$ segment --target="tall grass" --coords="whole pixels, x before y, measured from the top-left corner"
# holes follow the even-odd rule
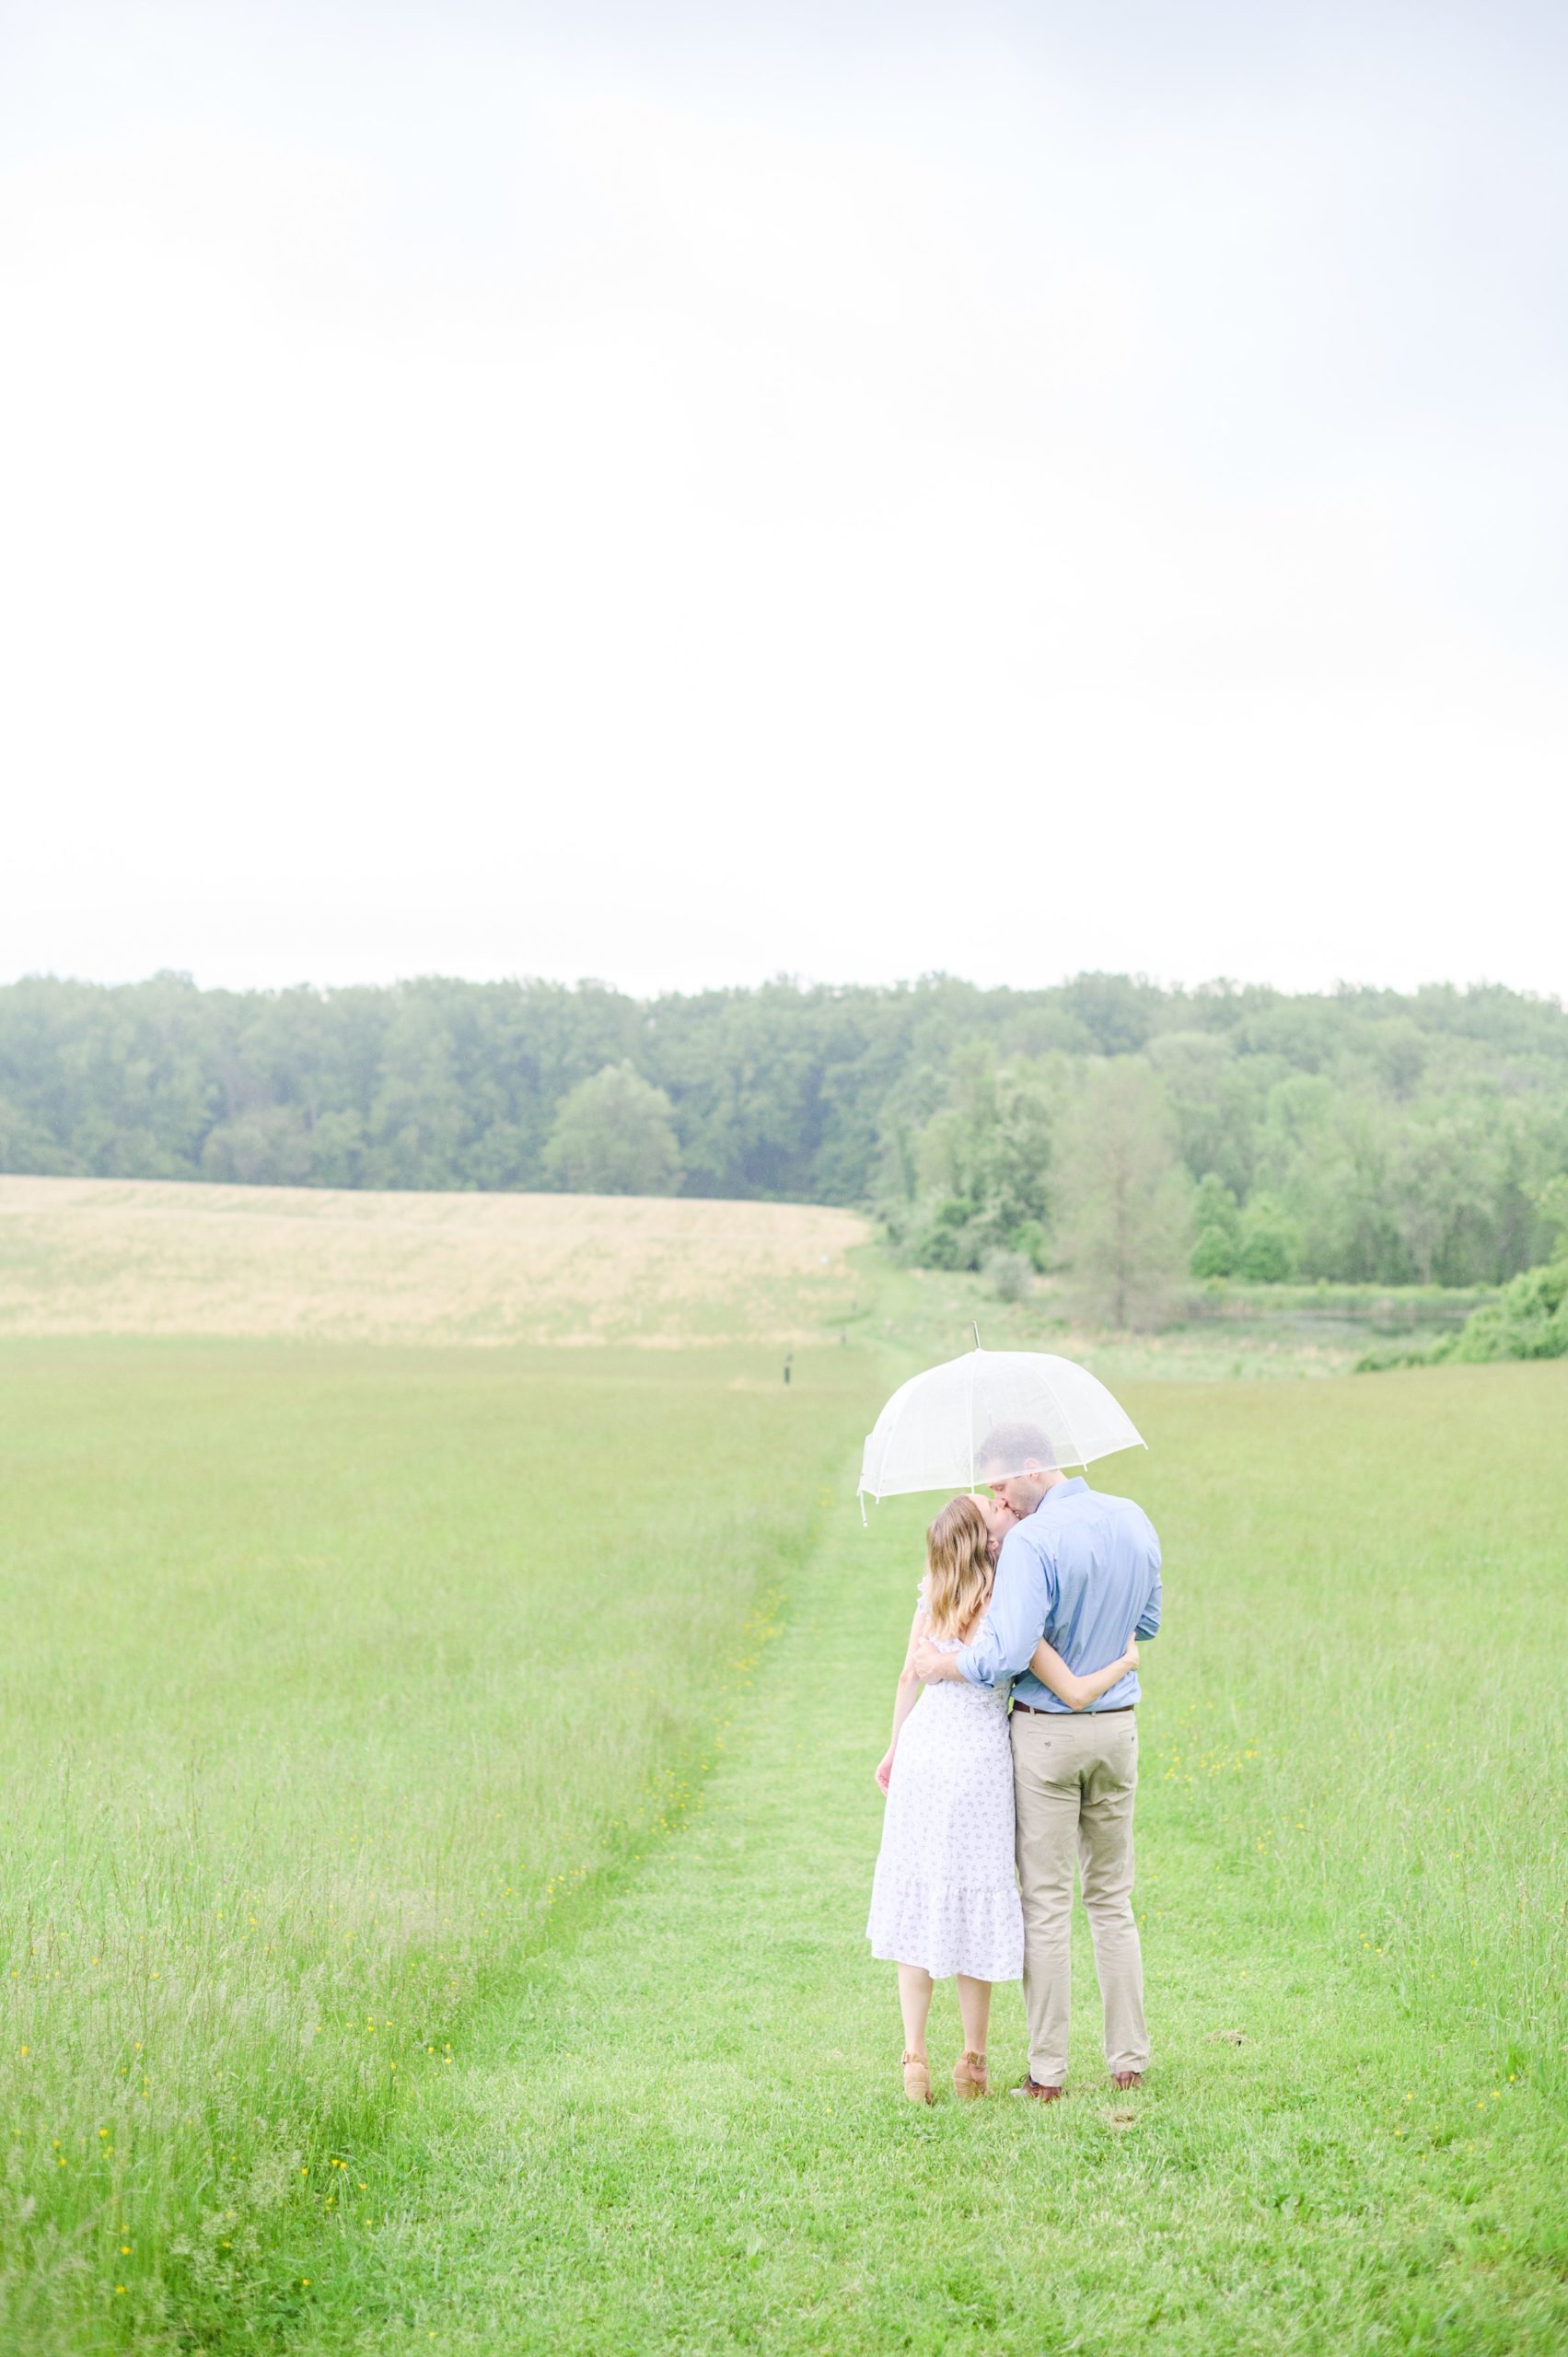
[[[1356,1381],[1311,1387],[1286,1406],[1262,1387],[1174,1387],[1158,1398],[1158,1451],[1141,1480],[1180,1568],[1174,1655],[1184,1669],[1181,1712],[1155,1768],[1176,1827],[1222,1864],[1262,1877],[1282,1922],[1333,1922],[1379,1959],[1412,2015],[1457,2002],[1474,2046],[1568,2097],[1562,2001],[1568,1980],[1568,1804],[1562,1729],[1568,1601],[1562,1532],[1568,1524],[1568,1370],[1504,1365],[1477,1374],[1446,1367],[1386,1377],[1374,1402]],[[1171,1695],[1158,1689],[1148,1733],[1163,1726]]]
[[[392,1352],[270,1345],[28,1342],[0,1349],[7,1630],[0,1689],[0,1911],[7,2008],[0,2063],[10,2196],[0,2207],[0,2346],[32,2351],[197,2344],[281,2239],[362,2195],[343,2155],[382,2129],[403,2087],[446,2068],[472,1999],[548,1937],[551,1921],[676,1821],[751,1670],[791,1563],[809,1541],[825,1449],[837,1451],[858,1367],[840,1353],[801,1362],[786,1392],[772,1356]]]

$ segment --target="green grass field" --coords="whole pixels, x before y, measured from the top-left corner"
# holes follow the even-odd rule
[[[1296,1384],[1150,1384],[1127,1395],[1152,1450],[1100,1469],[1150,1506],[1166,1539],[1168,1628],[1146,1657],[1140,1884],[1156,2067],[1141,2096],[1113,2100],[1098,2061],[1093,1971],[1081,1950],[1072,2096],[1059,2107],[901,2104],[893,1980],[861,1939],[881,1803],[874,1788],[927,1502],[885,1505],[862,1532],[851,1496],[860,1434],[899,1366],[877,1345],[800,1352],[787,1393],[772,1351],[412,1350],[255,1342],[14,1340],[0,1346],[7,1613],[1,1873],[11,2012],[0,2068],[9,2153],[0,2226],[0,2346],[21,2353],[487,2351],[1126,2352],[1556,2351],[1568,2337],[1568,2098],[1562,1684],[1568,1495],[1568,1368],[1523,1365]],[[1000,2077],[1022,2069],[1021,2005],[1003,1994],[992,2041]],[[954,2008],[938,1996],[933,2057],[957,2051]]]
[[[867,1370],[849,1353],[801,1354],[787,1393],[772,1353],[397,1352],[247,1344],[45,1341],[0,1344],[7,1620],[0,1731],[6,1806],[0,1866],[9,2012],[0,2074],[12,2196],[1,2214],[0,2349],[242,2346],[291,2313],[289,2251],[350,2189],[331,2156],[385,2134],[409,2086],[447,2068],[485,1991],[515,1988],[560,1914],[581,1910],[683,1816],[822,1514],[824,1471],[862,1414]]]

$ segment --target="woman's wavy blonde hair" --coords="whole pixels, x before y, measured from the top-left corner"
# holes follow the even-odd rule
[[[935,1634],[950,1637],[960,1634],[989,1596],[994,1573],[988,1551],[989,1532],[983,1514],[973,1496],[961,1495],[953,1499],[934,1520],[926,1534],[927,1556],[926,1607]]]

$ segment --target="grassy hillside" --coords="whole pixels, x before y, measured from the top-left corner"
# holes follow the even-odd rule
[[[377,1194],[284,1188],[12,1177],[0,1178],[0,1334],[116,1334],[285,1337],[405,1344],[548,1342],[563,1345],[807,1341],[844,1306],[851,1289],[844,1257],[868,1232],[852,1213],[811,1206],[519,1194]]]

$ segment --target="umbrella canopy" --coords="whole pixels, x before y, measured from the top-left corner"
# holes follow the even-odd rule
[[[1085,1369],[1059,1355],[977,1350],[916,1376],[891,1395],[865,1443],[859,1490],[876,1499],[933,1489],[958,1490],[1022,1471],[1030,1458],[1051,1468],[1076,1466],[1143,1443],[1140,1434],[1107,1387]]]

